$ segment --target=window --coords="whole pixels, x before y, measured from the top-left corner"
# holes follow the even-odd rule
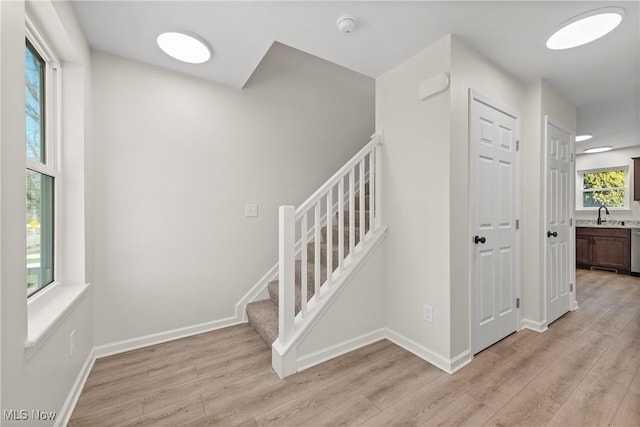
[[[581,178],[582,186],[579,190],[581,194],[581,206],[586,209],[593,208],[598,208],[603,205],[612,208],[618,208],[623,209],[628,207],[628,190],[627,185],[628,179],[628,167],[618,167],[612,168],[583,171],[579,172]]]
[[[25,112],[26,130],[26,239],[27,297],[33,295],[54,281],[54,271],[55,191],[56,184],[55,155],[55,141],[53,137],[52,104],[54,81],[54,71],[51,61],[47,61],[42,49],[38,49],[33,41],[27,37],[25,47],[25,97],[26,105]]]

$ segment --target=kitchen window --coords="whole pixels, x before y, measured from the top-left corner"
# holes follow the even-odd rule
[[[615,209],[628,209],[629,204],[628,175],[629,170],[628,166],[589,170],[583,170],[578,172],[581,184],[578,189],[579,191],[579,198],[578,205],[584,209],[596,209],[603,205]]]
[[[27,297],[34,295],[55,281],[56,250],[55,245],[56,217],[55,213],[57,180],[55,127],[56,110],[56,66],[52,56],[44,44],[33,32],[27,31],[25,46],[25,93],[26,189],[26,260],[27,278],[26,289]]]

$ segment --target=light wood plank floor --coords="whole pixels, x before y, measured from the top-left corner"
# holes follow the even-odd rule
[[[543,335],[526,330],[513,334],[477,355],[471,364],[450,376],[388,341],[378,342],[281,381],[270,368],[270,351],[248,325],[237,326],[97,360],[84,388],[70,422],[71,426],[113,426],[136,425],[165,426],[264,425],[293,426],[349,425],[385,426],[390,425],[425,425],[640,426],[640,278],[578,270],[578,298],[580,309],[556,320]]]

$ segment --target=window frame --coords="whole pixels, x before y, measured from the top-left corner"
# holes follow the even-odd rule
[[[621,165],[619,166],[615,166],[600,168],[596,168],[580,170],[577,171],[578,178],[577,179],[576,204],[577,210],[586,211],[595,211],[599,209],[599,207],[586,207],[583,205],[584,201],[584,174],[603,172],[617,171],[622,170],[625,176],[625,186],[613,188],[611,189],[618,189],[622,188],[624,191],[624,206],[619,207],[607,206],[608,210],[621,211],[630,210],[630,169],[628,165]]]
[[[25,173],[30,170],[53,178],[53,236],[52,240],[53,252],[53,260],[52,264],[53,270],[52,281],[44,285],[32,293],[27,295],[27,302],[31,303],[49,291],[56,288],[61,281],[60,268],[61,267],[59,237],[61,233],[61,204],[62,196],[61,149],[60,145],[61,137],[61,114],[62,106],[60,97],[61,79],[59,62],[44,38],[27,14],[25,18],[25,49],[28,42],[44,63],[45,67],[43,75],[44,81],[44,100],[43,107],[44,123],[43,128],[44,136],[44,163],[25,157]],[[25,188],[25,201],[26,199],[26,186]]]

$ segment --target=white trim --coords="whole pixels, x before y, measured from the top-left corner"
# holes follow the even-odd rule
[[[544,119],[543,152],[543,157],[542,161],[543,167],[542,209],[543,233],[549,230],[548,205],[548,178],[547,174],[548,164],[548,149],[549,127],[550,125],[560,130],[569,136],[569,189],[569,207],[568,205],[570,219],[575,218],[576,204],[576,196],[575,192],[576,186],[575,178],[576,174],[575,165],[575,133],[565,126],[545,113]],[[539,332],[544,332],[547,328],[547,319],[549,318],[547,293],[548,245],[547,238],[543,237],[542,240],[542,291],[543,299],[542,303],[545,315],[545,319],[541,322],[535,322],[538,329],[527,328]],[[575,221],[572,221],[573,224],[569,226],[568,241],[569,245],[569,258],[568,262],[569,274],[569,284],[573,283],[573,289],[569,294],[569,311],[571,311],[572,301],[576,300],[575,259]],[[574,191],[573,198],[571,192]]]
[[[148,335],[94,347],[95,358],[100,358],[129,351],[149,346],[163,343],[183,338],[232,326],[247,322],[234,316],[226,318],[171,330]]]
[[[471,123],[474,100],[511,117],[516,121],[516,140],[518,144],[522,144],[522,137],[521,133],[522,121],[520,113],[483,95],[476,90],[469,87],[467,101],[468,125],[467,142],[468,146],[469,180],[469,187],[468,202],[471,202],[471,193],[473,186],[473,177],[471,166],[475,158],[476,147],[471,142]],[[516,261],[516,271],[515,298],[520,299],[520,307],[516,307],[516,327],[514,332],[521,328],[521,319],[523,311],[522,285],[522,232],[517,227],[515,231]],[[469,258],[468,275],[469,328],[468,347],[472,356],[467,363],[471,361],[473,357],[475,327],[473,317],[475,307],[473,299],[473,262],[475,247],[470,244],[468,251]],[[522,219],[521,210],[522,198],[520,189],[522,188],[522,158],[520,149],[516,149],[515,156],[516,178],[515,187],[515,217],[513,221]],[[471,238],[474,234],[474,218],[470,213],[468,224],[468,241],[471,242]]]
[[[27,336],[25,343],[27,360],[31,358],[50,334],[61,321],[66,318],[72,310],[84,297],[87,294],[90,284],[64,286],[59,283],[55,283],[48,286],[27,302],[28,323]]]
[[[630,172],[630,165],[611,166],[609,167],[584,169],[575,170],[575,161],[573,169],[575,196],[575,210],[583,212],[597,211],[599,207],[583,207],[584,181],[584,173],[590,173],[605,172],[610,171],[623,170],[625,175],[625,187],[612,187],[613,190],[624,190],[624,206],[620,207],[616,207],[606,206],[611,211],[631,212],[631,204],[632,184],[633,178]],[[594,190],[589,192],[604,191],[602,190]],[[559,126],[555,126],[564,130],[566,129]],[[578,183],[580,184],[578,189]]]
[[[314,295],[309,302],[308,307],[309,314],[305,319],[304,324],[297,328],[293,337],[283,346],[277,338],[272,347],[277,349],[279,354],[283,357],[292,349],[296,347],[299,342],[304,339],[318,321],[346,287],[356,273],[359,272],[364,265],[366,260],[371,256],[376,248],[382,243],[387,231],[386,226],[374,231],[367,241],[363,242],[365,245],[358,254],[359,258],[355,261],[353,257],[348,265],[354,268],[346,268],[337,275],[338,269],[334,274],[334,280],[331,287],[322,296],[321,304],[316,308],[317,300]],[[297,324],[300,317],[299,312],[295,319]]]
[[[245,309],[247,304],[258,299],[259,298],[264,299],[268,298],[268,294],[266,294],[266,290],[269,283],[277,278],[279,266],[277,262],[242,298],[235,304],[235,315],[236,319],[241,319],[246,322],[247,318]]]
[[[365,346],[387,338],[386,330],[382,328],[361,335],[323,349],[298,358],[296,362],[297,366],[296,370],[299,372],[307,369]]]
[[[364,334],[298,358],[296,362],[296,373],[305,370],[347,353],[379,341],[385,339],[422,359],[428,363],[440,369],[448,374],[453,374],[469,364],[474,359],[469,348],[451,359],[445,357],[390,329],[385,327]]]
[[[522,319],[521,323],[522,329],[528,329],[536,332],[541,333],[545,332],[548,328],[548,326],[546,320],[541,321],[539,322],[528,319]]]
[[[67,426],[86,382],[96,359],[94,350],[91,350],[69,393],[66,400],[56,418],[55,427]]]
[[[468,363],[466,360],[463,364],[459,361],[454,362],[453,360],[445,357],[390,329],[386,328],[386,336],[388,340],[401,347],[431,364],[449,374],[452,374]],[[471,353],[468,350],[467,353]],[[456,365],[454,370],[454,364]]]
[[[53,283],[46,284],[44,288],[38,289],[38,293],[57,282],[62,282],[63,278],[61,273],[63,253],[62,246],[62,237],[65,231],[63,227],[63,203],[65,199],[61,168],[62,144],[62,104],[61,100],[62,80],[60,69],[60,64],[51,46],[56,44],[48,41],[39,30],[32,17],[33,11],[26,7],[25,14],[25,37],[44,61],[44,102],[42,106],[44,110],[44,163],[26,158],[26,168],[33,171],[53,178],[53,255]]]
[[[235,305],[235,314],[237,318],[241,318],[243,321],[247,321],[246,312],[246,305],[251,302],[261,299],[269,298],[267,291],[268,284],[278,278],[279,268],[279,262],[276,263]],[[307,243],[315,242],[315,226],[308,228],[307,237]],[[295,251],[296,259],[300,259],[302,251],[301,245],[302,239],[300,239],[296,242]],[[332,206],[332,216],[338,212],[339,203],[336,201]],[[327,225],[327,212],[320,219],[320,225]],[[369,178],[369,170],[364,177]],[[359,185],[356,185],[357,193],[359,192]],[[348,196],[349,192],[344,195]]]

